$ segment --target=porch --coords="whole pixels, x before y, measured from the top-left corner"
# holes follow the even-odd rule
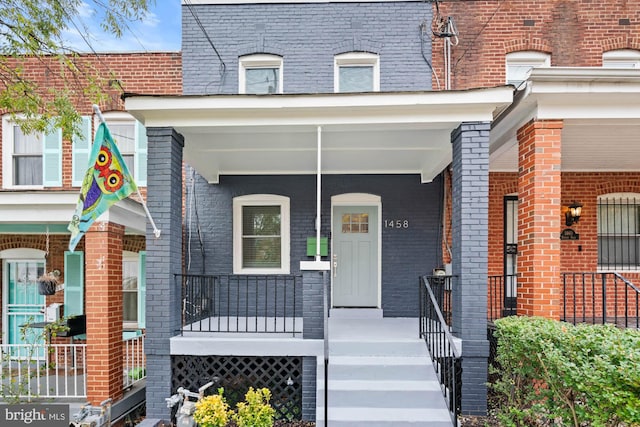
[[[561,274],[560,316],[559,320],[575,324],[579,323],[596,324],[611,324],[625,328],[640,328],[640,288],[629,279],[617,272],[566,272]],[[489,296],[488,319],[491,322],[501,317],[518,314],[517,276],[513,275],[505,276],[489,276],[488,287]]]
[[[0,344],[1,375],[0,395],[29,400],[40,398],[86,398],[87,385],[86,380],[88,349],[87,343],[45,344]],[[123,339],[123,390],[129,389],[146,377],[146,363],[144,351],[145,335],[139,335]]]

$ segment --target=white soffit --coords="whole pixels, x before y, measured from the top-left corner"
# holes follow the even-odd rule
[[[265,96],[243,95],[194,96],[172,97],[137,96],[126,98],[126,109],[148,127],[173,127],[185,137],[184,160],[210,182],[216,183],[223,174],[310,174],[316,172],[317,126],[322,126],[322,159],[323,173],[334,174],[412,173],[421,175],[422,182],[429,182],[451,162],[450,133],[464,121],[492,121],[494,110],[506,107],[512,101],[513,89],[505,87],[463,91],[395,93],[294,95],[275,95]]]
[[[35,223],[64,224],[70,222],[75,211],[78,200],[79,192],[44,191],[22,191],[0,192],[0,224],[24,224]],[[97,221],[111,221],[123,225],[128,233],[139,234],[144,234],[146,230],[146,216],[142,205],[136,201],[128,198],[115,203],[109,210],[99,217]]]
[[[490,167],[491,171],[517,171],[518,163],[517,130],[531,120],[563,120],[562,171],[585,171],[640,170],[636,155],[637,137],[640,127],[640,70],[586,67],[574,68],[551,67],[533,70],[525,88],[516,94],[513,105],[503,112],[494,123],[491,134]]]

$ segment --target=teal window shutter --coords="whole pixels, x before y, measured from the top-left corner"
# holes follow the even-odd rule
[[[145,316],[146,304],[146,251],[139,251],[139,263],[138,286],[138,324],[139,328],[145,328],[146,326]]]
[[[71,252],[65,250],[64,257],[65,262],[64,271],[64,316],[79,315],[84,314],[84,254],[80,251]]]
[[[89,158],[91,146],[91,118],[84,115],[81,119],[81,136],[74,135],[72,146],[72,186],[81,186],[88,167]]]
[[[137,186],[147,186],[147,142],[148,144],[146,129],[139,121],[136,121],[136,151],[135,178]]]
[[[62,186],[62,130],[58,128],[49,133],[44,135],[43,142],[43,185],[46,187],[57,187]]]

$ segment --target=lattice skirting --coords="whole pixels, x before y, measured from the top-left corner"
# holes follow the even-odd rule
[[[172,390],[175,392],[179,386],[194,391],[211,380],[219,379],[215,385],[208,390],[214,394],[219,387],[224,387],[224,394],[230,406],[234,409],[237,402],[244,400],[244,395],[250,387],[258,388],[267,387],[272,393],[271,403],[276,411],[276,419],[302,419],[302,374],[303,368],[302,357],[266,357],[244,356],[180,356],[172,356]]]

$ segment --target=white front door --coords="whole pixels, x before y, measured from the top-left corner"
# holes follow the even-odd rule
[[[379,303],[378,292],[379,281],[378,250],[378,206],[341,206],[333,206],[332,245],[332,289],[333,307],[378,307]]]

